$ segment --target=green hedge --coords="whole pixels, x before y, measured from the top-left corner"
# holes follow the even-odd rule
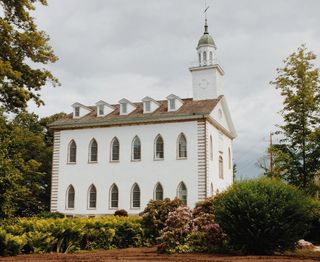
[[[108,249],[114,247],[122,248],[143,246],[146,242],[141,224],[141,218],[137,217],[121,217],[108,216],[99,218],[60,218],[56,219],[52,218],[47,219],[35,218],[20,218],[12,220],[4,220],[0,222],[0,255],[16,255],[22,253],[68,252],[78,250]]]

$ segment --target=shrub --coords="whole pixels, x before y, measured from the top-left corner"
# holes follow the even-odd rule
[[[184,206],[183,207],[179,207],[174,211],[169,213],[168,218],[165,223],[165,226],[163,230],[159,239],[161,243],[158,247],[158,251],[162,252],[171,253],[179,252],[179,253],[192,251],[188,244],[188,240],[189,236],[193,230],[192,212],[188,207]]]
[[[213,202],[217,221],[230,239],[230,244],[236,249],[246,253],[263,254],[268,254],[293,248],[296,241],[303,237],[309,228],[310,218],[310,200],[301,192],[295,188],[277,180],[262,178],[264,179],[251,180],[240,182],[235,184],[226,191],[215,198]]]
[[[305,235],[305,239],[314,243],[320,244],[320,200],[313,200],[312,205],[312,210],[311,208],[312,215],[311,226],[310,230],[306,236]]]
[[[22,218],[10,220],[2,220],[0,224],[0,255],[14,255],[22,253],[66,252],[64,253],[82,249],[84,250],[103,249],[108,249],[112,247],[116,247],[120,248],[127,247],[135,247],[143,245],[145,243],[141,221],[142,219],[138,217],[130,217],[109,216],[97,218],[64,218],[55,219],[51,218],[47,219],[35,218]]]
[[[20,254],[22,249],[25,244],[25,238],[22,236],[15,236],[11,234],[6,232],[4,229],[0,228],[0,255],[16,255]]]
[[[142,246],[144,242],[143,239],[143,229],[140,223],[134,223],[129,221],[125,221],[122,223],[120,223],[116,225],[115,230],[115,235],[112,243],[117,247],[119,248],[136,247]]]
[[[122,209],[118,210],[116,210],[114,214],[114,216],[120,216],[127,217],[128,216],[128,212],[126,210]]]
[[[168,198],[163,199],[165,200],[151,200],[148,204],[143,213],[143,218],[142,222],[144,229],[146,237],[148,238],[150,242],[156,242],[156,240],[160,235],[161,230],[163,229],[169,213],[174,211],[180,206],[182,206],[182,201],[176,197],[173,201]]]
[[[66,216],[63,214],[58,212],[54,212],[44,211],[40,213],[36,216],[38,217],[41,218],[63,218]]]
[[[82,240],[81,249],[89,250],[100,249],[108,249],[111,247],[113,238],[115,235],[115,229],[111,228],[106,224],[98,220],[93,220],[85,224],[83,230],[83,236]]]

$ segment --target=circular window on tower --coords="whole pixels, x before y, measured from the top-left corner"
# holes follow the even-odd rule
[[[218,115],[219,119],[222,119],[222,110],[220,108],[218,111]]]

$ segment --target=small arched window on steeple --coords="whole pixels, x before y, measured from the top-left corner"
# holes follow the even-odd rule
[[[214,52],[210,51],[209,56],[209,60],[210,64],[213,64],[213,53]]]
[[[207,54],[205,50],[203,53],[203,64],[206,65],[207,63]]]
[[[199,66],[201,66],[201,53],[197,54],[199,55]]]

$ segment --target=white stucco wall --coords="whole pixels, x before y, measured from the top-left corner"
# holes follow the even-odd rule
[[[208,144],[208,152],[207,150],[208,155],[207,160],[208,158],[208,192],[211,196],[211,184],[212,182],[214,196],[217,192],[217,189],[220,193],[233,183],[233,164],[232,157],[233,159],[232,152],[232,140],[218,130],[211,124],[207,121],[207,134],[209,143]],[[223,165],[224,175],[223,179],[219,177],[219,156],[223,156]],[[212,136],[213,146],[213,157],[211,161],[210,154],[210,136]],[[228,157],[228,150],[230,147],[231,159],[231,168],[229,168]]]
[[[195,69],[191,68],[192,77],[193,95],[193,99],[195,100],[210,99],[214,99],[216,98],[223,93],[223,77],[220,73],[216,65],[212,66],[204,67],[199,67]],[[203,81],[204,80],[206,85],[208,86],[204,85]]]
[[[58,209],[59,212],[70,214],[95,215],[102,214],[113,214],[115,210],[109,208],[109,190],[113,182],[117,184],[119,191],[119,209],[126,209],[129,213],[134,214],[142,212],[149,200],[153,198],[154,188],[158,181],[162,184],[164,191],[164,197],[174,198],[177,194],[177,186],[182,181],[186,184],[188,192],[188,206],[193,207],[198,200],[197,189],[197,122],[189,122],[143,125],[100,128],[93,128],[61,131],[59,159]],[[177,160],[177,139],[181,131],[186,135],[188,146],[188,158],[184,160]],[[130,209],[130,192],[134,182],[139,185],[141,192],[141,209]],[[119,163],[110,162],[110,142],[116,135],[120,143],[120,159]],[[154,160],[154,139],[160,133],[164,141],[164,160]],[[137,134],[141,141],[141,161],[131,162],[131,148],[132,140]],[[92,138],[95,138],[98,144],[98,163],[88,163],[88,152],[89,144]],[[77,145],[77,164],[67,164],[68,144],[73,138]],[[97,209],[88,209],[88,189],[91,184],[95,184],[97,191]],[[75,208],[71,210],[66,210],[66,190],[71,183],[75,190]]]

